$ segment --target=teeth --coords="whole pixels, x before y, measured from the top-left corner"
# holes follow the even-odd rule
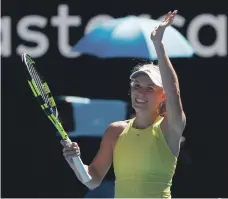
[[[135,99],[135,101],[139,103],[143,103],[148,102],[140,99]]]

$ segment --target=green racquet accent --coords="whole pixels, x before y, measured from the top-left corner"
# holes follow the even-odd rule
[[[48,86],[48,85],[41,77],[38,73],[35,67],[35,63],[32,59],[28,54],[24,53],[22,56],[22,60],[26,66],[27,68],[28,79],[28,83],[31,89],[33,94],[36,98],[39,103],[41,108],[46,114],[49,119],[58,131],[60,134],[63,140],[65,140],[68,145],[71,145],[72,143],[63,127],[60,119],[55,101]],[[72,158],[75,165],[81,176],[82,180],[84,183],[88,182],[92,179],[90,175],[89,175],[80,158],[81,157],[76,157]]]

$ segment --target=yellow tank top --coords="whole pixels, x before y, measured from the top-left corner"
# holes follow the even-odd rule
[[[135,118],[130,120],[130,121],[120,136],[115,146],[114,152],[113,163],[116,180],[115,183],[115,198],[144,198],[149,197],[154,198],[171,197],[171,192],[170,190],[174,173],[176,168],[177,158],[171,151],[166,142],[161,131],[160,124],[164,117],[158,117],[154,124],[145,129],[135,129],[132,125]]]

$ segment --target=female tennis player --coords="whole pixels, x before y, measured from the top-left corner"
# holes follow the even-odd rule
[[[158,66],[151,64],[144,65],[136,67],[130,77],[131,83],[131,95],[132,105],[135,111],[135,118],[125,121],[118,121],[111,124],[107,129],[102,139],[99,151],[89,166],[84,165],[93,179],[85,184],[89,189],[93,189],[99,186],[113,162],[116,181],[115,182],[115,197],[118,198],[171,198],[171,191],[172,179],[175,172],[182,134],[186,124],[186,119],[183,111],[180,94],[178,79],[176,74],[163,46],[162,40],[165,29],[171,24],[177,12],[177,11],[168,13],[164,21],[152,31],[151,38],[156,50],[158,58]],[[76,174],[79,180],[81,180],[71,161],[72,157],[81,155],[77,143],[73,143],[71,147],[68,147],[64,145],[63,154],[71,167]]]

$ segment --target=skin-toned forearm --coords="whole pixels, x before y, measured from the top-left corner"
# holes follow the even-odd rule
[[[183,128],[184,128],[186,123],[186,119],[183,110],[180,93],[179,83],[177,75],[173,67],[169,58],[166,54],[164,47],[164,46],[161,41],[160,43],[154,43],[158,58],[158,63],[162,79],[163,85],[164,90],[166,94],[166,108],[168,113],[167,118],[168,116],[168,120],[172,125],[173,127],[177,132],[182,133]]]
[[[184,114],[181,100],[180,93],[179,83],[177,75],[167,54],[166,53],[165,48],[162,42],[163,37],[165,30],[172,22],[177,13],[177,10],[176,10],[172,12],[171,11],[167,14],[164,21],[157,27],[155,27],[151,34],[151,40],[153,41],[156,52],[157,53],[158,63],[161,75],[163,86],[163,88],[166,94],[166,102],[167,118],[169,126],[172,129],[168,129],[177,132],[180,134],[182,133],[185,126],[186,122],[185,114]]]
[[[165,51],[165,50],[164,46],[162,42],[154,42],[154,44],[156,51],[158,59],[158,63],[160,70],[162,78],[162,80],[164,88],[165,91],[168,96],[172,93],[176,91],[178,94],[179,92],[179,85],[178,78],[170,60]]]

